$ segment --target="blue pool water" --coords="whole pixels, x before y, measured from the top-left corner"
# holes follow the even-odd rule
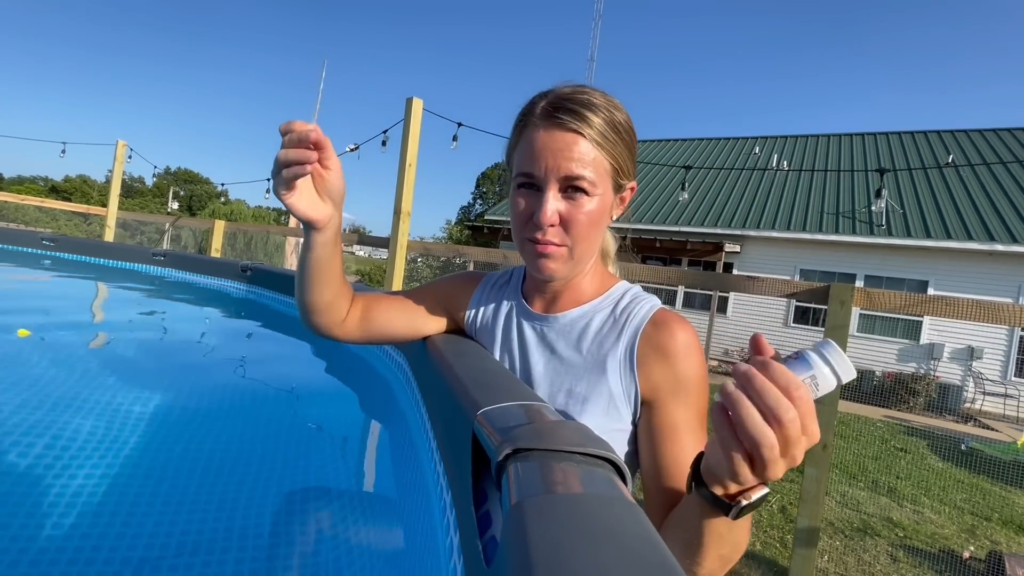
[[[0,575],[47,574],[458,574],[462,563],[450,497],[422,402],[403,358],[389,347],[352,347],[314,337],[301,323],[290,299],[238,284],[161,270],[0,247]]]

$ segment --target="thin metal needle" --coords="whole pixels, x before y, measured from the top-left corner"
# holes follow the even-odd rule
[[[324,60],[323,68],[316,106],[314,113],[312,124],[316,125],[317,124],[320,105],[323,91],[324,83],[326,72],[327,61]]]

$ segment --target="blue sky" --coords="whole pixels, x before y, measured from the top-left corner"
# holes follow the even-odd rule
[[[0,133],[65,141],[111,141],[121,138],[158,165],[188,166],[220,182],[265,178],[279,143],[276,126],[287,119],[311,119],[323,60],[329,62],[319,121],[339,149],[375,134],[402,116],[406,96],[423,97],[426,107],[454,119],[505,134],[518,108],[535,92],[560,82],[584,80],[593,9],[592,0],[297,2],[192,0],[148,2],[9,1],[3,9],[4,31],[0,39]],[[595,84],[621,99],[631,112],[641,138],[656,138],[1024,126],[1024,38],[1020,33],[1024,4],[1018,0],[814,2],[606,0]],[[428,115],[424,124],[412,226],[414,235],[431,235],[468,197],[478,172],[502,155],[502,140],[463,130],[457,151],[449,148],[453,126]],[[349,185],[346,210],[377,233],[389,232],[398,156],[397,132],[383,155],[376,144],[344,159]],[[86,173],[100,178],[111,165],[112,148],[69,147],[66,158],[58,158],[59,146],[0,139],[0,172],[46,174]],[[231,187],[232,196],[263,204],[263,184]],[[148,177],[152,170],[137,159],[128,168]]]

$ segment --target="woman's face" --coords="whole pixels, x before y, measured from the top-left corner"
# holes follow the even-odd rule
[[[598,257],[605,233],[614,216],[621,214],[637,186],[632,182],[624,194],[615,195],[611,165],[586,138],[573,132],[550,128],[534,128],[526,132],[513,154],[510,200],[512,236],[528,270],[538,278],[554,281],[573,276],[591,265]]]

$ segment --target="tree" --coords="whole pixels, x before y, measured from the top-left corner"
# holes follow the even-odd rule
[[[366,265],[357,268],[353,271],[363,284],[379,289],[383,289],[386,276],[386,264],[377,262],[371,262]]]
[[[469,200],[460,207],[454,220],[447,220],[436,240],[440,242],[465,245],[474,245],[469,229],[466,225],[470,223],[482,223],[486,212],[496,206],[507,198],[510,175],[507,166],[502,162],[496,162],[483,170],[478,176]],[[491,247],[497,247],[497,241],[477,241],[476,245]]]
[[[351,222],[343,227],[343,233],[350,234],[372,235],[372,231],[365,226],[357,222]]]

